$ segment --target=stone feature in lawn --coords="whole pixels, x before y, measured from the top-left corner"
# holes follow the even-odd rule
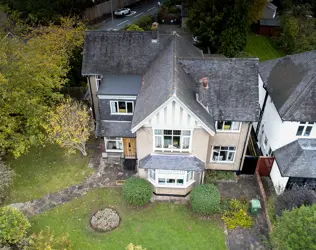
[[[91,218],[90,221],[90,227],[96,231],[106,232],[114,230],[115,228],[119,226],[120,220],[119,214],[114,210],[110,208],[106,208],[96,212]]]

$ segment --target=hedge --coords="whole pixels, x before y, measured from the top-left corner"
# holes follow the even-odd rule
[[[208,215],[218,211],[220,203],[220,194],[218,188],[212,184],[205,184],[197,187],[191,192],[190,197],[190,201],[193,211],[197,212],[204,215]]]
[[[124,182],[122,190],[123,190],[123,196],[126,202],[132,205],[138,206],[142,206],[150,202],[150,200],[152,196],[152,187],[150,183],[146,180],[141,178],[133,177],[131,177]]]

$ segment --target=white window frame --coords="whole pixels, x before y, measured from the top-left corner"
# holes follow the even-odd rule
[[[116,138],[108,137],[104,137],[104,140],[106,152],[120,152],[120,153],[124,151],[124,149],[123,138],[121,137],[114,137]],[[107,142],[110,141],[115,141],[117,143],[121,143],[122,145],[122,149],[108,149],[107,146]]]
[[[153,150],[157,152],[174,152],[187,153],[191,152],[192,146],[192,139],[193,129],[165,129],[153,128]],[[164,136],[171,136],[173,139],[173,136],[179,136],[180,138],[180,148],[164,148]],[[169,130],[174,131],[176,130],[181,131],[181,134],[179,135],[173,135],[173,133],[172,131],[172,135],[164,135],[164,130]],[[183,138],[189,138],[189,148],[183,148]],[[161,148],[157,147],[156,146],[156,137],[160,137],[161,138],[162,146]],[[182,135],[183,131],[189,131],[190,133],[190,135]],[[156,134],[155,130],[160,130],[163,132],[160,134]]]
[[[210,162],[215,163],[234,163],[235,161],[236,156],[237,152],[237,147],[235,146],[223,146],[213,145],[212,147],[212,151],[211,155]],[[220,154],[220,152],[223,151],[227,151],[228,154],[234,152],[234,156],[232,161],[227,160],[225,161],[217,159],[219,160],[213,160],[213,154],[218,150],[214,150],[214,147],[220,147],[219,151],[217,152],[219,156]],[[221,150],[222,148],[223,147],[227,147],[229,148],[226,150]],[[233,147],[236,149],[234,150],[228,149],[231,147]]]
[[[110,101],[110,105],[111,115],[133,115],[134,109],[134,102],[132,101]],[[119,102],[125,102],[126,112],[123,112],[125,113],[119,111]],[[127,113],[128,109],[127,108],[127,103],[132,103],[132,113]],[[116,106],[117,104],[117,108],[118,112],[114,112],[116,111],[112,109],[112,106],[114,102]]]
[[[102,77],[101,76],[97,76],[95,77],[96,87],[97,92],[98,91],[101,84]]]
[[[226,132],[233,133],[239,133],[241,129],[242,122],[226,121],[220,121],[223,122],[223,128],[225,127],[225,123],[227,122],[231,122],[232,123],[231,125],[231,129],[219,129],[217,128],[218,124],[219,121],[216,121],[215,124],[216,132],[224,132],[228,133]],[[238,129],[239,130],[232,130],[232,129],[237,122],[239,124]]]
[[[148,169],[148,181],[150,181],[155,187],[176,188],[186,188],[195,182],[195,172],[190,170],[186,171],[178,170],[172,170],[152,169]],[[175,182],[173,183],[169,183],[167,182],[168,178],[170,180],[175,180]],[[159,183],[159,179],[165,179],[164,183],[160,182]],[[178,183],[178,180],[183,180],[183,183]]]
[[[296,134],[297,137],[309,137],[311,136],[314,124],[315,123],[307,122],[300,122],[297,129]],[[304,135],[308,127],[311,127],[311,130],[309,135]],[[299,128],[299,127],[303,127],[303,130],[301,135],[297,135]]]

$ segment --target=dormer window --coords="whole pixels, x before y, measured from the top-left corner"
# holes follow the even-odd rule
[[[312,122],[300,122],[299,126],[297,130],[296,136],[302,136],[306,137],[310,136],[314,123]]]
[[[228,131],[235,132],[240,132],[241,122],[225,121],[217,121],[216,124],[216,131],[224,132]]]
[[[111,114],[118,115],[133,115],[134,105],[133,101],[110,101]]]

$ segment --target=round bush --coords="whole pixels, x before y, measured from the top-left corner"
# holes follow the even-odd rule
[[[190,202],[192,206],[193,211],[197,212],[204,215],[208,215],[213,213],[217,211],[219,207],[220,203],[220,194],[218,188],[212,184],[205,184],[197,187],[191,192],[190,197]]]
[[[132,205],[138,206],[142,206],[148,203],[149,203],[150,200],[152,196],[152,187],[150,183],[146,180],[141,178],[133,177],[131,177],[124,182],[123,187],[123,196],[126,202]]]
[[[30,224],[28,220],[24,215],[24,214],[17,209],[9,206],[5,206],[5,207],[0,208],[0,243],[7,244],[15,244],[21,241],[26,235],[27,231],[30,226]]]

